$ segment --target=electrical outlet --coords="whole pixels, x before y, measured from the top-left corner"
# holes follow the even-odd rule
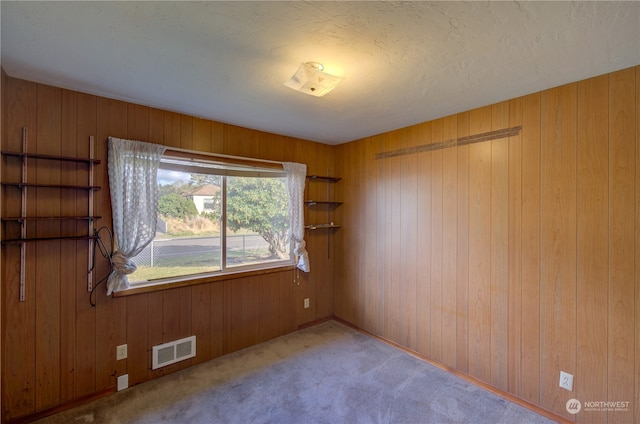
[[[572,391],[573,385],[573,375],[567,373],[563,371],[560,372],[560,377],[559,386],[569,391]]]
[[[126,359],[127,357],[127,344],[125,344],[117,346],[116,351],[116,359],[119,360]]]
[[[309,298],[305,298],[304,301],[304,308],[306,309],[310,307]]]

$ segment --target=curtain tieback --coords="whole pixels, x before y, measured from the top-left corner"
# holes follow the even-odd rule
[[[121,275],[125,275],[133,273],[137,268],[136,264],[125,254],[119,251],[113,252],[112,259],[111,259],[114,271]]]
[[[302,254],[306,252],[306,242],[303,240],[299,240],[295,238],[293,238],[294,243],[294,254],[297,256],[301,256]]]

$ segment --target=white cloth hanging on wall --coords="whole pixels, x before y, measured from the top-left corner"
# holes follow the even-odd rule
[[[109,137],[108,146],[108,168],[115,242],[116,248],[112,256],[113,269],[107,280],[107,296],[116,291],[127,289],[129,285],[127,275],[135,271],[136,266],[131,259],[141,252],[154,238],[156,233],[158,198],[157,173],[159,164],[166,147],[150,143]]]
[[[306,243],[304,239],[304,190],[306,178],[306,165],[298,163],[286,162],[283,167],[287,175],[287,189],[289,200],[289,211],[291,222],[291,238],[294,243],[294,253],[296,256],[296,264],[297,268],[305,272],[310,272],[308,253],[306,250]]]

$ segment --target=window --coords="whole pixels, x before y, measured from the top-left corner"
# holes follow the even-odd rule
[[[198,274],[223,273],[293,264],[289,231],[290,223],[286,176],[283,170],[170,156],[164,155],[161,161],[157,179],[159,194],[156,237],[134,260],[138,269],[128,277],[132,287],[192,277]]]

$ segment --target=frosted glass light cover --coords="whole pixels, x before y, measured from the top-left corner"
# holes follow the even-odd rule
[[[320,97],[324,96],[339,84],[344,78],[328,74],[317,69],[307,63],[302,63],[296,72],[284,85],[296,90],[313,96]]]

